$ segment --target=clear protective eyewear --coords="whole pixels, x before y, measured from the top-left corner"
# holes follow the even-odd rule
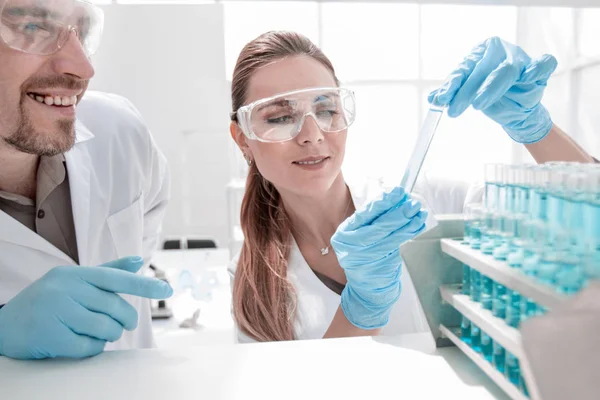
[[[100,8],[86,1],[80,0],[0,0],[0,38],[10,48],[26,53],[36,55],[50,55],[60,50],[67,42],[72,31],[77,36],[87,57],[93,55],[99,47],[104,23],[104,13]]]
[[[237,121],[247,138],[264,142],[284,142],[292,139],[300,133],[306,118],[311,117],[323,132],[330,133],[339,132],[349,127],[355,121],[355,97],[353,92],[347,88],[329,87],[319,87],[292,91],[256,101],[240,108],[231,115],[232,120]]]

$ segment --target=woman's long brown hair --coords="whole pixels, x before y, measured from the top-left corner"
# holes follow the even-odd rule
[[[233,291],[233,314],[239,329],[248,336],[259,341],[278,341],[294,339],[293,325],[296,297],[292,286],[287,278],[288,257],[290,250],[290,223],[285,211],[280,194],[273,185],[262,176],[254,163],[250,166],[241,211],[241,224],[244,235],[244,241],[237,267]],[[272,31],[264,34],[250,42],[243,48],[237,61],[232,80],[232,103],[234,112],[245,104],[249,82],[256,70],[282,58],[293,56],[308,56],[318,61],[330,70],[336,81],[334,68],[328,58],[307,38],[294,32]]]

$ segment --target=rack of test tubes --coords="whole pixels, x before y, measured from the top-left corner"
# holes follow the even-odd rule
[[[518,328],[523,321],[546,313],[586,287],[591,281],[600,279],[600,169],[598,165],[568,163],[550,163],[539,165],[486,165],[485,178],[485,193],[482,203],[466,205],[464,214],[465,232],[461,240],[445,238],[441,240],[442,252],[463,263],[462,285],[443,285],[440,289],[442,299],[461,314],[460,330],[441,326],[442,333],[452,341],[513,399],[525,399],[529,397],[528,376],[519,366],[524,356]]]

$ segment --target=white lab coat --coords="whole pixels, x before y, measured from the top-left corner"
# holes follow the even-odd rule
[[[154,143],[140,115],[130,102],[118,96],[95,92],[88,92],[77,108],[76,143],[72,149],[65,154],[67,165],[80,265],[94,266],[125,256],[141,256],[148,262],[157,245],[161,224],[169,194],[169,181],[166,160]],[[21,291],[54,267],[75,264],[73,260],[41,237],[4,213],[0,211],[0,304],[5,304]],[[123,336],[116,343],[107,343],[105,350],[115,350],[151,347],[155,345],[152,333],[150,306],[149,300],[131,296],[122,296],[135,307],[139,315],[139,327],[132,332],[124,331]]]
[[[340,296],[327,287],[314,273],[303,256],[293,238],[288,263],[287,276],[296,291],[297,297],[297,306],[294,324],[294,336],[299,340],[322,338],[330,325],[336,312],[340,305]],[[430,332],[423,309],[419,300],[408,270],[403,268],[401,278],[401,285],[402,289],[400,298],[392,310],[389,322],[382,331],[382,335],[391,335]],[[357,210],[373,196],[359,195],[359,191],[350,187],[355,206]],[[231,262],[228,269],[232,291],[239,254]],[[255,341],[240,331],[236,324],[236,342],[241,343],[249,343]],[[428,230],[438,223],[431,214],[427,220]],[[423,208],[428,208],[425,203]]]

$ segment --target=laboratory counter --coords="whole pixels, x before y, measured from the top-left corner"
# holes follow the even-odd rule
[[[0,357],[0,396],[1,400],[22,399],[68,400],[121,399],[178,399],[344,399],[456,399],[465,400],[508,399],[500,389],[459,350],[455,347],[435,349],[430,334],[413,334],[395,337],[353,338],[287,342],[211,346],[107,352],[92,358],[81,360],[64,360],[21,361]]]

